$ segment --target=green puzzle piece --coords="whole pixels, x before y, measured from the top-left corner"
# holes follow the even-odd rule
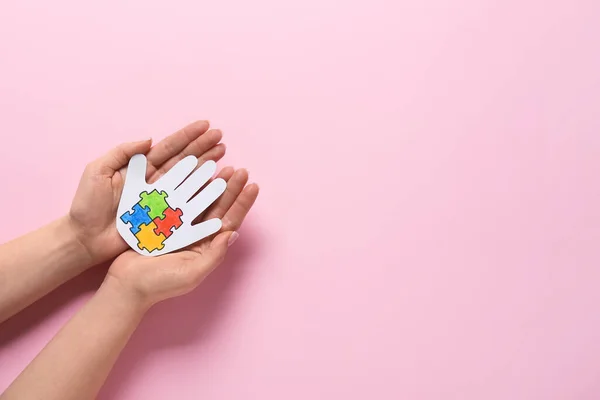
[[[150,210],[148,214],[151,219],[153,219],[157,217],[164,218],[163,213],[169,206],[165,199],[168,197],[167,192],[163,191],[159,192],[155,189],[149,193],[145,191],[139,194],[141,199],[139,203],[141,207],[148,206]]]

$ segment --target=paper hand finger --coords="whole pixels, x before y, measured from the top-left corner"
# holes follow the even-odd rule
[[[180,161],[176,164],[160,178],[158,180],[155,184],[160,187],[169,192],[173,190],[182,183],[182,182],[196,167],[198,163],[198,159],[194,156],[191,155],[186,157]]]
[[[222,228],[222,223],[220,219],[214,218],[195,225],[187,225],[185,229],[185,234],[177,236],[173,238],[173,243],[169,244],[179,248],[184,248],[218,232]]]
[[[226,188],[227,184],[224,180],[219,178],[213,181],[196,196],[189,201],[186,206],[187,213],[186,214],[185,221],[191,223],[199,214],[203,212],[222,195]]]
[[[214,174],[217,168],[216,162],[212,161],[207,161],[182,183],[181,186],[176,189],[176,196],[183,201],[187,202],[198,190],[200,188],[207,183]]]
[[[127,191],[136,191],[140,187],[146,185],[146,180],[145,178],[147,166],[147,161],[145,155],[141,154],[137,154],[132,156],[128,164],[125,182],[122,197],[125,196]]]

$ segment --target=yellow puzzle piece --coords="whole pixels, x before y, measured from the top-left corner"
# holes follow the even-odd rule
[[[161,233],[157,235],[154,231],[157,227],[153,221],[148,224],[140,224],[140,231],[137,233],[135,235],[138,240],[138,247],[142,250],[145,248],[148,252],[152,252],[154,250],[162,250],[164,247],[165,235]]]

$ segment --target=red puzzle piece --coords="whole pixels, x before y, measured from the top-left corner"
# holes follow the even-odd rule
[[[173,209],[169,207],[164,212],[164,218],[156,217],[153,221],[156,225],[158,227],[153,230],[158,235],[162,233],[167,238],[172,234],[171,229],[174,228],[179,228],[182,224],[181,216],[183,214],[181,209]]]

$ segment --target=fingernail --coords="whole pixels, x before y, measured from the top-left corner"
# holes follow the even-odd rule
[[[230,237],[228,241],[228,247],[230,246],[238,239],[239,235],[238,233],[234,231],[230,236]]]

